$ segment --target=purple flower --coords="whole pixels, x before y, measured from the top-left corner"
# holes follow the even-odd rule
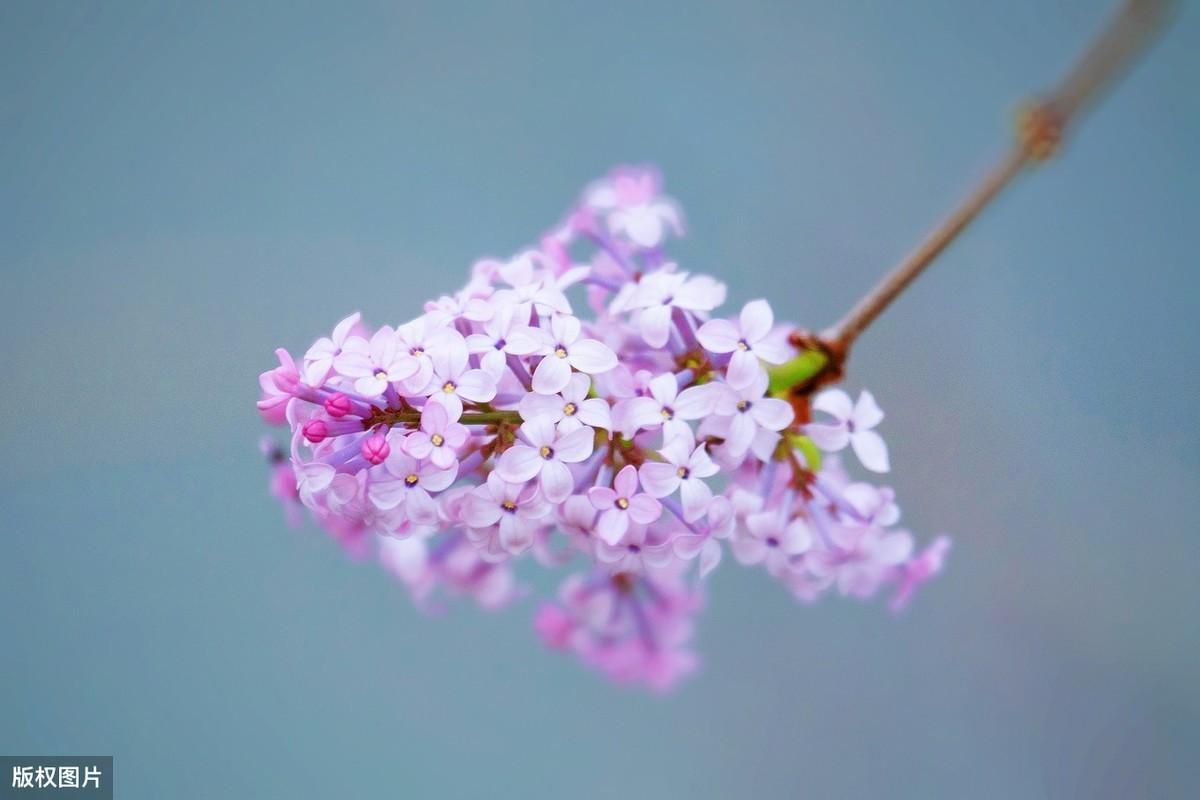
[[[664,436],[668,438],[685,429],[691,430],[686,422],[702,419],[714,413],[723,390],[720,383],[710,383],[692,386],[680,392],[678,388],[678,379],[674,374],[666,373],[652,379],[647,386],[650,395],[629,398],[618,402],[612,412],[616,428],[629,436],[642,429],[664,428]]]
[[[697,338],[706,349],[714,353],[731,355],[727,373],[727,381],[732,388],[741,389],[752,384],[759,375],[764,375],[759,359],[774,364],[783,363],[790,355],[786,342],[780,337],[772,335],[773,313],[766,300],[759,299],[747,303],[741,311],[737,325],[722,319],[714,319],[703,324],[697,332]]]
[[[828,452],[837,452],[850,445],[864,467],[875,472],[888,472],[890,467],[887,448],[882,438],[873,429],[884,419],[884,414],[869,391],[862,391],[857,402],[853,402],[847,393],[839,389],[831,389],[823,392],[814,399],[812,409],[832,415],[832,423],[810,423],[804,430],[817,446]]]
[[[563,391],[569,383],[572,367],[590,375],[596,375],[609,371],[618,365],[617,357],[609,347],[594,339],[580,338],[581,325],[577,317],[558,315],[551,319],[550,332],[540,331],[542,343],[537,352],[543,357],[533,373],[532,385],[535,392],[550,395]]]
[[[790,568],[792,557],[804,553],[812,546],[813,537],[808,525],[800,518],[790,518],[776,510],[769,510],[749,515],[745,521],[745,527],[732,539],[731,546],[735,558],[742,564],[749,565],[764,563],[771,574],[778,575]]]
[[[344,361],[344,347],[361,318],[359,313],[355,312],[338,323],[331,336],[318,339],[305,355],[305,381],[312,386],[321,386],[329,375],[335,368],[335,363],[340,366]],[[364,342],[360,337],[354,337],[357,342]]]
[[[506,450],[496,462],[496,473],[509,483],[522,484],[537,476],[546,501],[557,504],[565,500],[574,490],[574,481],[566,465],[583,461],[593,452],[594,436],[592,429],[583,427],[564,433],[559,432],[553,421],[540,416],[521,424],[520,432],[526,444],[519,443]]]
[[[424,609],[440,611],[450,596],[464,596],[491,610],[528,592],[516,579],[512,563],[522,556],[546,569],[587,563],[564,581],[556,601],[540,606],[534,625],[547,645],[570,654],[614,681],[665,691],[694,670],[698,659],[690,646],[705,579],[731,549],[737,562],[758,566],[805,603],[831,591],[862,598],[890,588],[895,609],[942,569],[949,541],[941,537],[917,556],[911,534],[894,528],[901,516],[893,490],[849,475],[836,451],[851,446],[867,469],[885,471],[888,451],[873,429],[883,416],[868,392],[855,405],[843,391],[825,392],[812,405],[823,417],[808,425],[796,420],[790,403],[768,394],[770,365],[796,354],[765,300],[748,303],[735,321],[709,318],[726,298],[722,282],[678,268],[662,247],[671,231],[682,233],[679,212],[651,167],[620,168],[587,190],[582,200],[532,248],[505,262],[485,258],[474,264],[464,287],[425,303],[421,315],[397,327],[368,327],[353,313],[308,349],[299,365],[282,349],[277,366],[260,375],[259,411],[267,422],[288,426],[291,448],[269,445],[272,492],[294,513],[301,508],[353,558],[376,557]],[[576,283],[584,284],[591,321],[573,311],[565,293]],[[818,460],[805,436],[831,454]]]
[[[642,484],[651,496],[661,498],[680,491],[685,521],[692,522],[704,515],[713,496],[711,488],[702,480],[717,474],[720,468],[709,458],[705,444],[697,446],[690,428],[685,427],[667,441],[659,452],[665,461],[647,461],[639,469]]]
[[[497,527],[498,538],[497,542],[505,553],[516,555],[529,548],[533,542],[534,521],[546,516],[552,509],[539,495],[537,485],[507,483],[494,471],[489,475],[485,485],[477,488],[468,495],[464,513],[464,521],[473,529],[489,529],[493,526]]]
[[[457,462],[457,451],[469,440],[469,432],[466,427],[456,422],[451,422],[446,407],[440,404],[428,403],[421,416],[420,429],[406,437],[404,447],[408,454],[418,459],[428,458],[436,469],[449,469]]]
[[[700,313],[711,311],[725,302],[726,290],[725,285],[707,276],[690,277],[688,273],[661,270],[645,276],[637,283],[623,307],[636,311],[638,329],[646,343],[656,348],[664,348],[670,337],[673,309],[678,308],[687,311]]]
[[[559,431],[565,433],[584,425],[611,431],[612,423],[608,402],[600,398],[588,398],[591,381],[587,375],[576,373],[571,376],[567,386],[557,395],[530,393],[523,396],[517,408],[523,420],[544,418],[558,424]]]
[[[394,450],[383,466],[391,477],[373,482],[369,485],[368,496],[376,508],[385,511],[403,506],[409,520],[417,524],[432,525],[438,522],[437,507],[431,495],[449,487],[456,478],[457,469],[440,469],[431,462],[424,463],[399,450]]]
[[[537,351],[542,342],[535,330],[516,317],[517,306],[510,304],[500,304],[491,318],[482,324],[482,333],[475,333],[466,337],[467,350],[473,354],[481,354],[480,366],[492,375],[499,375],[504,371],[508,355],[527,356]]]
[[[377,331],[368,343],[358,337],[350,337],[342,344],[342,351],[336,361],[337,368],[341,374],[354,379],[354,388],[357,393],[366,397],[375,397],[383,394],[392,382],[399,382],[412,377],[419,369],[418,361],[402,349],[393,329],[385,325]]]
[[[790,405],[785,401],[764,396],[767,386],[767,375],[761,372],[747,385],[738,391],[727,387],[716,402],[716,416],[705,421],[702,430],[715,433],[725,438],[723,448],[736,459],[740,459],[762,433],[772,434],[768,438],[772,443],[779,438],[773,434],[789,426],[795,417]]]
[[[449,421],[455,422],[463,415],[463,399],[476,403],[487,402],[496,396],[496,380],[493,375],[481,369],[470,369],[466,344],[462,336],[456,333],[439,343],[429,354],[433,364],[433,374],[423,393],[430,395],[429,403],[442,405],[446,411]]]
[[[638,469],[628,464],[615,477],[613,487],[595,486],[588,490],[587,496],[593,507],[601,512],[595,531],[602,541],[610,545],[616,545],[624,536],[632,523],[646,525],[656,521],[662,514],[662,505],[648,494],[638,492],[639,484]]]

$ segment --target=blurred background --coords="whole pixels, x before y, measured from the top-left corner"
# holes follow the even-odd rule
[[[1095,0],[916,3],[101,3],[9,1],[0,6],[0,320],[7,399],[0,420],[0,753],[115,755],[118,797],[480,796],[485,797],[1186,797],[1200,779],[1200,645],[1198,567],[1200,232],[1200,18],[1191,7],[1046,168],[1016,184],[857,345],[846,385],[877,393],[907,523],[925,539],[942,530],[956,537],[948,571],[899,619],[877,604],[835,600],[806,609],[763,575],[728,564],[715,574],[698,636],[704,670],[666,699],[617,688],[535,642],[531,602],[494,616],[462,604],[440,619],[425,616],[378,566],[350,561],[316,529],[291,530],[267,491],[255,381],[280,344],[298,353],[355,308],[377,323],[407,320],[427,297],[458,287],[475,257],[510,255],[554,224],[585,183],[620,162],[657,162],[688,216],[690,236],[674,249],[684,266],[728,279],[731,309],[759,295],[804,326],[828,325],[962,195],[1007,145],[1009,113],[1023,96],[1050,85],[1111,10]]]

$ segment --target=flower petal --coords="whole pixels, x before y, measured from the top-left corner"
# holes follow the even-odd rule
[[[774,324],[773,313],[769,304],[765,299],[757,299],[747,303],[740,312],[739,319],[739,325],[742,337],[752,346],[767,335],[770,331]]]
[[[864,467],[872,471],[880,473],[888,472],[890,468],[887,448],[881,436],[873,431],[858,431],[850,435],[850,441],[855,453]]]
[[[595,435],[593,429],[586,427],[582,427],[559,437],[553,445],[555,459],[568,463],[575,463],[585,460],[593,453]]]
[[[520,484],[533,478],[542,470],[544,462],[536,448],[518,444],[505,451],[498,459],[496,465],[496,473],[506,482]]]
[[[556,460],[544,461],[540,475],[540,484],[544,497],[548,502],[556,504],[561,503],[571,495],[574,489],[574,481],[568,468],[562,463]]]
[[[576,341],[570,346],[568,360],[572,366],[581,371],[593,375],[599,375],[615,368],[618,363],[617,356],[609,347],[594,339],[581,339]]]
[[[660,502],[645,493],[636,495],[629,499],[628,515],[636,522],[643,524],[650,524],[657,521],[662,516],[662,506]]]
[[[550,395],[559,393],[568,385],[571,374],[571,368],[566,358],[560,358],[552,353],[542,358],[535,370],[532,379],[532,387],[537,393]]]
[[[740,336],[738,329],[733,323],[722,319],[716,319],[704,323],[698,330],[696,334],[698,340],[705,349],[715,353],[728,353],[738,349],[738,343]]]
[[[675,466],[667,463],[648,461],[639,468],[639,475],[643,488],[653,497],[665,497],[673,493],[680,483],[680,479]]]

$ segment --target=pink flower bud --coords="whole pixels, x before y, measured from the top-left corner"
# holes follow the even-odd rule
[[[366,438],[362,443],[361,448],[361,452],[364,458],[371,464],[377,465],[386,460],[390,453],[390,446],[386,438],[382,435],[376,434]]]
[[[351,412],[352,408],[350,400],[345,394],[338,393],[329,397],[324,404],[324,408],[331,417],[338,418],[344,417]]]
[[[311,443],[316,444],[327,438],[328,434],[328,427],[324,420],[320,419],[313,419],[306,423],[303,427],[302,431],[305,439]]]

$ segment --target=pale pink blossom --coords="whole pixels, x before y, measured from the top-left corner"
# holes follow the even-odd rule
[[[496,472],[505,480],[511,483],[522,484],[537,477],[545,499],[552,503],[561,503],[574,491],[574,481],[567,465],[583,461],[593,452],[594,436],[591,428],[583,427],[564,433],[559,432],[553,421],[541,416],[522,423],[520,430],[524,443],[517,443],[504,452],[496,462]]]
[[[697,446],[690,428],[684,427],[668,440],[659,452],[664,461],[646,461],[639,469],[642,484],[651,496],[661,498],[680,492],[685,521],[692,522],[705,514],[712,499],[712,490],[704,480],[717,474],[719,468],[708,455],[705,443]]]
[[[615,476],[612,487],[596,486],[588,490],[587,496],[594,508],[601,513],[596,526],[596,533],[605,544],[616,545],[623,538],[631,524],[646,525],[656,521],[662,514],[662,505],[648,494],[639,492],[638,469],[628,464]]]
[[[742,308],[737,325],[727,320],[721,319],[709,320],[700,327],[696,335],[700,343],[709,351],[720,354],[731,353],[726,380],[733,389],[741,389],[753,383],[759,375],[764,375],[760,360],[773,364],[780,364],[787,360],[791,354],[785,338],[773,333],[774,318],[769,303],[765,300],[760,299],[749,302]]]
[[[419,459],[428,458],[437,469],[448,469],[457,462],[457,451],[469,440],[469,432],[465,425],[450,421],[446,407],[440,404],[430,403],[422,410],[420,428],[405,438],[404,449],[412,456]]]
[[[557,423],[560,431],[565,433],[584,425],[605,430],[612,430],[612,423],[609,404],[603,399],[596,397],[588,398],[592,379],[581,373],[574,373],[561,393],[552,395],[529,393],[522,397],[517,409],[523,419],[545,418]]]
[[[549,331],[541,331],[542,346],[536,351],[543,357],[533,373],[532,382],[533,390],[541,394],[556,394],[566,388],[570,380],[572,368],[591,375],[598,375],[615,368],[618,362],[616,355],[609,347],[594,339],[581,338],[581,324],[576,317],[558,314],[552,319]]]
[[[839,389],[828,389],[817,396],[812,404],[813,410],[827,413],[834,419],[830,422],[814,422],[805,427],[806,433],[818,447],[829,452],[837,452],[850,445],[864,467],[875,472],[888,472],[890,467],[887,447],[881,436],[873,430],[885,416],[869,391],[863,390],[855,403],[847,393]]]

